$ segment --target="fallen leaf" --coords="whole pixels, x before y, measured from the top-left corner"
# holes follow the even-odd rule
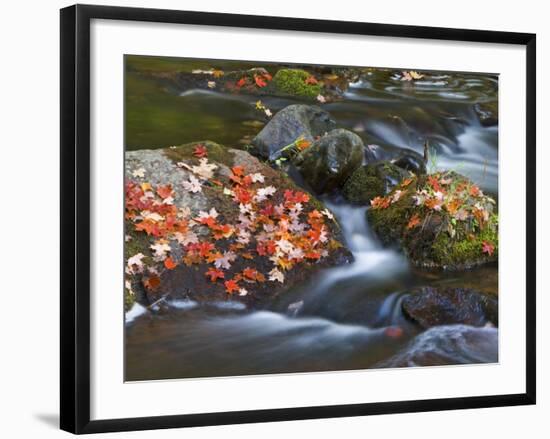
[[[195,193],[202,192],[202,186],[200,182],[195,176],[191,175],[190,174],[189,180],[183,182],[182,184],[185,190],[189,192]]]
[[[224,282],[224,285],[228,294],[232,294],[234,291],[238,291],[240,288],[238,284],[233,280],[229,280]]]
[[[144,168],[140,168],[133,171],[132,172],[132,176],[135,177],[143,178],[146,172]]]
[[[305,79],[305,84],[312,85],[317,84],[318,82],[316,78],[312,75],[311,75]]]
[[[167,269],[171,270],[175,268],[177,265],[171,257],[169,257],[164,260],[164,265]]]
[[[214,282],[218,279],[223,279],[225,276],[224,272],[221,270],[213,268],[211,268],[204,274],[209,277],[210,277],[210,281],[213,282]]]
[[[200,158],[207,157],[208,153],[207,148],[202,144],[197,144],[194,149],[193,154],[195,157]]]
[[[281,283],[284,283],[285,279],[285,277],[283,273],[277,268],[273,268],[269,273],[269,280],[272,281],[277,281]]]
[[[495,246],[489,242],[485,241],[483,241],[482,246],[482,251],[483,253],[487,253],[490,256],[492,256],[494,252],[495,248]]]
[[[420,218],[418,214],[414,214],[410,219],[408,222],[407,227],[407,229],[411,229],[417,227],[420,223],[421,222]]]
[[[153,276],[143,280],[143,285],[149,290],[155,290],[159,287],[161,282],[159,277],[157,276]]]

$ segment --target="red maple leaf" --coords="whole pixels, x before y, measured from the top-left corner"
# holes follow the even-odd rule
[[[215,282],[218,279],[223,279],[224,277],[224,273],[222,270],[214,268],[210,268],[205,274],[206,276],[210,277],[211,282]]]
[[[487,253],[490,256],[492,256],[494,252],[495,248],[495,246],[489,242],[485,241],[483,241],[482,244],[482,251],[483,253]]]
[[[247,77],[242,77],[241,79],[236,82],[236,86],[240,88],[247,84],[248,80]]]
[[[254,75],[254,80],[256,85],[261,88],[261,87],[265,87],[267,84],[267,83],[264,78],[258,75]]]
[[[428,182],[432,187],[435,190],[433,191],[444,192],[443,188],[441,186],[437,177],[431,175],[429,176],[428,177]]]
[[[200,144],[195,146],[194,151],[193,153],[195,157],[200,158],[207,157],[208,153],[207,148],[202,144]]]

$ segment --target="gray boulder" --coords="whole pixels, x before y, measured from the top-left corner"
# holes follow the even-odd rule
[[[301,136],[312,143],[316,137],[321,136],[332,129],[336,126],[335,122],[331,117],[329,113],[316,106],[296,104],[288,106],[278,112],[252,141],[252,153],[264,159],[275,159],[279,150],[293,142]]]

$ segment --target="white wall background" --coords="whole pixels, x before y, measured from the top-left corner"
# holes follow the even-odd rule
[[[3,437],[60,437],[66,434],[57,430],[58,414],[58,376],[59,198],[58,194],[59,86],[59,28],[58,9],[71,3],[57,0],[48,2],[30,0],[3,4],[0,20],[0,143],[2,150],[0,162],[0,225],[2,233],[0,252],[0,287],[2,312],[0,316],[0,432]],[[537,33],[538,43],[538,259],[538,402],[537,406],[293,422],[130,433],[103,435],[107,437],[202,438],[272,438],[314,435],[320,438],[353,437],[461,438],[549,437],[550,424],[546,418],[550,412],[550,381],[548,377],[550,325],[545,318],[548,301],[545,296],[550,280],[545,276],[550,259],[544,250],[550,244],[549,235],[543,225],[550,214],[546,192],[550,187],[543,174],[543,164],[550,160],[550,152],[542,147],[550,141],[548,127],[543,123],[549,116],[542,103],[550,98],[549,75],[550,30],[545,2],[532,0],[517,2],[463,0],[459,2],[396,0],[370,3],[351,0],[296,1],[220,0],[94,1],[88,3],[241,13],[389,23],[490,29]]]

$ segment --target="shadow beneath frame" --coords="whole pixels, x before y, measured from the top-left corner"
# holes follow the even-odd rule
[[[50,428],[59,429],[59,415],[57,414],[53,414],[49,413],[47,414],[34,414],[34,417],[40,421],[44,424],[50,427]]]

